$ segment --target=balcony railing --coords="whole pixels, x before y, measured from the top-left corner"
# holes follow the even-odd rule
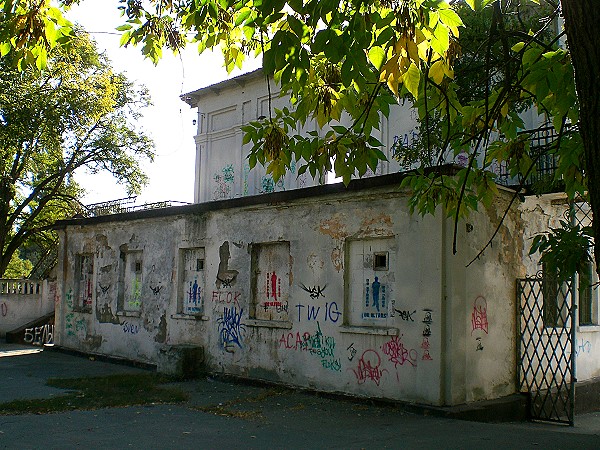
[[[41,291],[41,282],[36,280],[22,279],[0,279],[0,294],[9,294],[32,295],[38,295]]]
[[[530,134],[530,156],[535,162],[535,168],[530,175],[524,184],[524,188],[528,191],[535,191],[539,193],[559,191],[563,189],[562,183],[555,180],[555,173],[558,168],[558,156],[554,151],[553,146],[556,142],[559,136],[553,126],[544,126],[535,130],[522,132]],[[518,179],[510,177],[505,166],[501,166],[497,180],[499,184],[509,187],[515,187],[520,185],[521,181]],[[567,126],[565,132],[569,132],[576,131],[576,125],[574,126]]]

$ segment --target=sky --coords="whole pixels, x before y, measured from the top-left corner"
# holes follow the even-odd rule
[[[90,33],[96,42],[100,52],[105,52],[117,72],[124,72],[130,80],[148,87],[154,105],[144,109],[139,125],[154,140],[156,156],[154,162],[142,164],[144,172],[149,176],[150,181],[136,200],[136,204],[168,201],[193,202],[195,151],[194,136],[196,129],[192,122],[197,116],[196,111],[179,99],[181,95],[257,68],[260,62],[250,60],[242,71],[237,70],[228,75],[223,65],[221,53],[217,51],[198,55],[195,44],[191,44],[178,56],[165,49],[162,60],[156,66],[141,55],[141,47],[119,47],[120,33],[114,29],[125,22],[118,9],[118,0],[83,0],[80,5],[74,7],[65,15],[68,19],[79,24]],[[89,204],[127,197],[126,190],[109,175],[77,173],[76,178],[86,191],[82,203]]]

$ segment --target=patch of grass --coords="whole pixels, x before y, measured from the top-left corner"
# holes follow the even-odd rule
[[[49,379],[47,385],[54,387],[71,390],[67,394],[45,399],[17,400],[0,404],[0,414],[4,415],[17,414],[40,414],[76,410],[88,410],[109,407],[124,407],[124,406],[182,402],[187,400],[187,394],[178,389],[161,386],[162,384],[174,381],[171,377],[154,373],[140,374],[120,374],[101,377],[62,379]]]

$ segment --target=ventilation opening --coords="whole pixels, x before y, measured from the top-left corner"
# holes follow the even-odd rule
[[[374,270],[388,270],[388,253],[386,252],[381,252],[379,253],[375,253],[374,256]]]

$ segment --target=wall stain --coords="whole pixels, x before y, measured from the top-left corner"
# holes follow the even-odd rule
[[[320,221],[319,230],[322,234],[327,235],[335,239],[342,240],[349,235],[344,222],[342,222],[343,218],[339,215],[336,215],[330,219]]]
[[[367,217],[362,220],[361,227],[360,235],[367,236],[379,235],[383,235],[390,234],[393,224],[391,217],[388,215],[383,213],[381,214]]]
[[[239,272],[236,270],[232,270],[228,267],[230,256],[229,242],[225,241],[219,248],[219,254],[220,260],[216,280],[216,284],[217,288],[225,287],[229,288],[235,285],[237,276]]]
[[[110,306],[108,303],[105,303],[101,310],[96,307],[96,317],[100,323],[105,323],[120,324],[118,318],[114,315]]]
[[[167,331],[167,326],[166,317],[164,313],[161,317],[160,322],[158,327],[158,331],[154,338],[155,342],[161,343],[165,343],[166,339]]]

